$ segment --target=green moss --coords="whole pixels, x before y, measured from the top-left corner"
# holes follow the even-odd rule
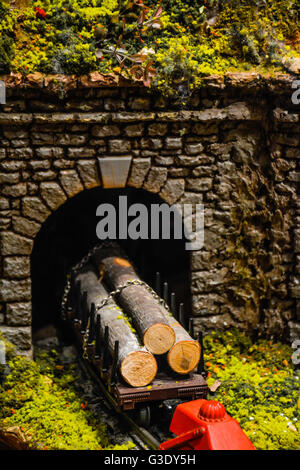
[[[34,0],[30,5],[8,12],[4,2],[0,0],[2,14],[0,22],[0,70],[20,71],[24,74],[37,71],[48,73],[82,74],[97,70],[101,72],[115,72],[125,76],[134,77],[145,73],[146,83],[151,74],[152,85],[167,95],[188,96],[194,88],[201,85],[201,77],[213,73],[221,74],[229,70],[265,70],[282,69],[283,60],[300,52],[299,20],[300,9],[298,0],[281,0],[258,2],[250,0],[196,0],[162,0],[162,13],[153,28],[150,21],[157,9],[158,1],[148,0],[147,5],[127,0]],[[45,15],[37,15],[36,8],[44,9]],[[142,50],[144,58],[139,62],[135,61]]]
[[[299,377],[294,369],[291,359],[292,351],[287,345],[267,340],[260,340],[254,344],[248,336],[236,330],[231,330],[221,333],[214,333],[204,338],[205,351],[205,360],[208,373],[208,381],[210,385],[217,379],[223,383],[213,397],[218,400],[225,406],[227,412],[238,421],[257,449],[264,450],[284,450],[300,449],[299,400]]]
[[[15,48],[14,42],[15,38],[14,30],[16,18],[14,15],[10,15],[9,9],[7,5],[1,0],[0,1],[0,73],[8,73],[10,69],[12,60],[14,56]]]
[[[123,446],[115,445],[108,435],[105,424],[99,423],[77,393],[74,385],[76,378],[74,366],[63,366],[59,363],[57,351],[53,350],[49,352],[42,350],[37,350],[35,361],[31,361],[26,358],[14,355],[13,349],[6,342],[7,360],[7,368],[2,367],[0,385],[0,427],[20,426],[31,447],[36,449],[95,450],[123,450],[133,448],[134,444],[130,442]]]
[[[222,384],[212,398],[223,403],[228,413],[236,419],[256,447],[261,450],[300,449],[299,420],[300,397],[299,377],[291,360],[292,350],[288,345],[264,339],[254,342],[245,334],[235,329],[222,332],[214,332],[204,338],[205,362],[210,386],[217,378]],[[6,343],[8,368],[0,370],[0,427],[20,426],[33,448],[50,449],[102,449],[123,450],[131,448],[133,444],[118,446],[111,442],[104,425],[96,422],[94,417],[75,391],[75,373],[74,366],[62,366],[58,360],[58,353],[54,350],[47,352],[38,349],[34,363],[21,356],[15,356],[12,346]]]

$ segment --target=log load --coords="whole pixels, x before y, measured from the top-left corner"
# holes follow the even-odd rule
[[[194,340],[178,321],[177,321],[170,312],[166,314],[170,325],[173,329],[175,333],[176,339],[175,344],[172,346],[167,355],[167,360],[170,367],[173,371],[179,374],[187,374],[194,370],[197,366],[200,360],[201,350],[199,342]]]
[[[118,299],[123,308],[132,318],[139,335],[143,343],[152,354],[159,355],[167,353],[173,345],[176,339],[173,328],[170,326],[165,314],[165,309],[154,299],[152,294],[147,289],[147,287],[138,285],[132,285],[127,287],[119,294]],[[114,290],[124,285],[129,281],[137,280],[141,280],[128,260],[124,258],[117,247],[97,251],[94,256],[94,261],[99,273]]]
[[[112,300],[98,311],[101,318],[101,336],[104,336],[105,325],[109,327],[109,348],[111,355],[114,350],[115,341],[119,341],[119,351],[118,364],[121,375],[126,383],[134,387],[140,387],[145,386],[151,383],[155,377],[157,372],[157,363],[153,355],[142,346],[131,325],[126,316],[115,302]],[[86,292],[87,305],[90,311],[93,303],[97,307],[109,294],[99,279],[92,265],[87,265],[81,273],[76,276],[75,282],[80,281],[80,287],[82,296]],[[96,315],[95,317],[95,327],[96,325]]]
[[[168,363],[172,370],[180,374],[187,374],[194,370],[199,362],[201,350],[199,343],[192,338],[188,333],[164,306],[159,304],[150,292],[143,286],[130,286],[125,288],[119,296],[119,300],[125,310],[131,315],[146,348],[154,354],[161,354],[168,353],[167,356]],[[125,258],[119,247],[115,244],[112,248],[99,249],[94,256],[94,262],[101,276],[104,276],[107,281],[114,289],[125,284],[129,280],[140,279],[129,261]]]

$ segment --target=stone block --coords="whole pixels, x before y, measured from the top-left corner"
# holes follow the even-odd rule
[[[142,138],[140,142],[140,147],[143,149],[150,149],[151,151],[155,150],[160,149],[163,147],[163,143],[161,139],[159,138]]]
[[[200,153],[204,150],[204,146],[201,144],[203,143],[187,143],[185,146],[185,152],[189,155],[193,155],[202,154]]]
[[[101,184],[98,171],[98,167],[95,160],[79,160],[77,164],[78,171],[86,189],[90,189],[95,187],[99,187]]]
[[[62,186],[65,191],[69,197],[72,197],[84,190],[84,188],[78,175],[76,171],[77,170],[61,170],[59,178]]]
[[[178,137],[167,137],[165,141],[165,148],[168,149],[172,150],[179,149],[182,147],[182,138]]]
[[[67,198],[64,192],[58,183],[54,182],[42,182],[40,186],[40,189],[41,195],[44,200],[49,207],[54,211],[64,203],[67,199]]]
[[[36,156],[39,158],[47,158],[45,159],[52,158],[60,158],[64,156],[64,152],[63,148],[57,147],[41,147],[35,149]]]
[[[153,137],[162,136],[166,135],[166,134],[168,130],[168,124],[164,123],[159,123],[159,122],[157,123],[153,123],[148,126],[148,132],[149,136]]]
[[[117,139],[113,139],[109,141],[109,149],[110,153],[117,154],[124,154],[130,152],[131,148],[131,143],[129,140]]]
[[[6,231],[1,233],[1,256],[12,255],[28,255],[32,252],[33,241],[20,235],[16,234],[13,232]]]
[[[160,197],[170,205],[174,204],[175,202],[179,200],[182,195],[183,195],[185,186],[185,180],[183,179],[168,179],[167,181],[159,193]]]
[[[20,178],[20,174],[18,173],[0,173],[0,184],[5,184],[3,183],[10,184],[15,184],[19,182]]]
[[[22,205],[22,212],[24,216],[34,220],[35,221],[40,222],[44,222],[48,217],[51,213],[50,211],[41,200],[39,197],[35,197],[34,196],[30,197],[27,197],[23,198]]]
[[[175,159],[176,165],[186,167],[195,167],[201,165],[209,165],[213,163],[214,163],[215,159],[214,157],[206,155],[207,154],[199,154],[201,155],[189,156],[185,155],[181,155],[175,156]]]
[[[19,302],[17,303],[8,303],[6,307],[6,323],[11,326],[13,325],[26,326],[31,324],[31,302]]]
[[[95,149],[91,148],[83,147],[79,147],[81,148],[69,148],[68,150],[68,154],[69,158],[90,158],[94,156],[95,156]]]
[[[23,147],[25,148],[13,148],[7,149],[7,154],[9,158],[19,160],[29,159],[33,157],[33,152],[32,148],[28,147]]]
[[[137,188],[141,188],[142,187],[145,180],[145,178],[150,168],[151,164],[151,159],[149,158],[137,158],[132,161],[130,173],[129,178],[126,185]]]
[[[59,135],[59,133],[55,138],[55,145],[61,145],[80,146],[85,144],[87,140],[87,135],[67,134],[63,134]]]
[[[124,112],[112,113],[111,118],[113,122],[122,123],[136,122],[145,121],[151,121],[155,120],[155,113],[151,112],[143,112],[145,113],[137,112],[128,112]]]
[[[41,224],[33,221],[24,217],[18,216],[13,216],[12,221],[12,223],[14,231],[32,239],[35,238],[41,227]]]
[[[167,179],[167,172],[168,172],[167,168],[163,167],[152,167],[149,172],[143,186],[143,189],[154,193],[158,193],[161,189]]]
[[[7,326],[1,325],[0,330],[8,341],[15,345],[17,349],[17,351],[30,350],[32,345],[31,326]]]
[[[116,125],[108,125],[102,124],[104,125],[97,125],[92,128],[92,135],[95,137],[101,137],[99,138],[106,137],[115,137],[120,135],[120,130],[118,126]]]
[[[197,178],[193,179],[189,178],[186,181],[186,187],[188,191],[203,192],[209,191],[212,187],[213,183],[213,179],[211,178]]]
[[[4,210],[9,209],[9,199],[2,196],[0,198],[0,210]]]
[[[56,179],[57,176],[55,172],[51,170],[46,170],[48,171],[35,171],[31,177],[32,180],[35,181],[50,181]]]
[[[16,279],[28,278],[30,275],[30,256],[24,256],[20,257],[18,256],[12,256],[8,257],[5,257],[3,261],[3,274],[5,278]]]
[[[136,111],[145,111],[150,109],[151,103],[150,99],[149,98],[141,97],[134,97],[129,100],[129,104],[130,108]]]
[[[144,124],[142,123],[138,123],[140,124],[133,124],[129,125],[124,128],[124,132],[127,137],[138,137],[143,135],[144,129]]]
[[[0,279],[0,301],[5,302],[14,302],[26,300],[31,300],[31,280],[28,278],[23,280],[14,280]]]

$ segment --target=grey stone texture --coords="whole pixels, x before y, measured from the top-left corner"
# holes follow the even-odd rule
[[[247,331],[282,337],[290,332],[291,339],[299,335],[300,309],[300,214],[299,193],[300,169],[300,109],[290,102],[291,81],[283,76],[266,79],[241,74],[237,76],[228,74],[225,78],[212,77],[192,97],[189,109],[183,109],[167,99],[159,99],[140,87],[97,87],[93,80],[87,80],[85,89],[84,81],[73,82],[66,99],[53,99],[56,89],[50,88],[48,101],[47,93],[39,88],[22,88],[22,103],[18,86],[10,88],[10,101],[5,108],[0,105],[0,238],[1,260],[0,283],[0,329],[19,349],[31,354],[31,299],[30,256],[35,238],[46,219],[69,199],[83,191],[102,186],[98,157],[133,157],[126,185],[158,194],[168,204],[204,204],[205,212],[204,248],[190,254],[191,279],[190,284],[192,312],[195,317],[195,327],[205,332],[235,326]],[[263,86],[268,99],[263,103],[256,99]]]

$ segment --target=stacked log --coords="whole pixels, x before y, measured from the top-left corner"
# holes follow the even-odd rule
[[[187,374],[192,371],[196,368],[200,360],[201,349],[198,341],[193,340],[187,331],[183,327],[174,317],[170,312],[167,314],[167,318],[171,327],[172,327],[175,333],[176,339],[174,345],[170,349],[167,355],[167,360],[170,367],[173,371],[179,374]]]
[[[148,289],[146,285],[129,285],[119,294],[118,299],[123,308],[130,314],[144,344],[149,351],[158,355],[167,353],[167,361],[172,370],[179,374],[187,374],[194,370],[199,362],[201,352],[199,343],[192,338],[188,333],[164,306],[159,304]],[[94,262],[100,276],[104,278],[113,289],[116,289],[130,281],[136,280],[140,279],[131,263],[123,255],[117,245],[112,248],[106,249],[100,249],[94,256]]]
[[[132,317],[142,342],[151,353],[157,355],[161,355],[168,352],[175,342],[175,334],[165,315],[165,309],[156,302],[148,288],[140,285],[132,285],[125,288],[120,294],[118,298],[124,310]],[[95,253],[95,260],[100,276],[101,274],[114,290],[130,281],[141,280],[128,260],[121,256],[121,252],[116,256],[110,256],[110,252],[107,256],[102,256],[102,252]]]
[[[101,318],[101,333],[104,337],[105,326],[109,326],[109,348],[111,355],[113,353],[116,340],[119,344],[119,349],[118,364],[121,375],[128,384],[134,387],[141,387],[150,384],[155,378],[157,371],[157,364],[154,356],[141,345],[134,331],[125,315],[117,304],[112,299],[110,302],[99,310],[99,314]],[[85,293],[88,309],[91,310],[93,304],[97,307],[110,294],[100,281],[92,265],[87,265],[75,278],[76,283],[80,282],[81,296]],[[94,320],[96,326],[96,317]]]

